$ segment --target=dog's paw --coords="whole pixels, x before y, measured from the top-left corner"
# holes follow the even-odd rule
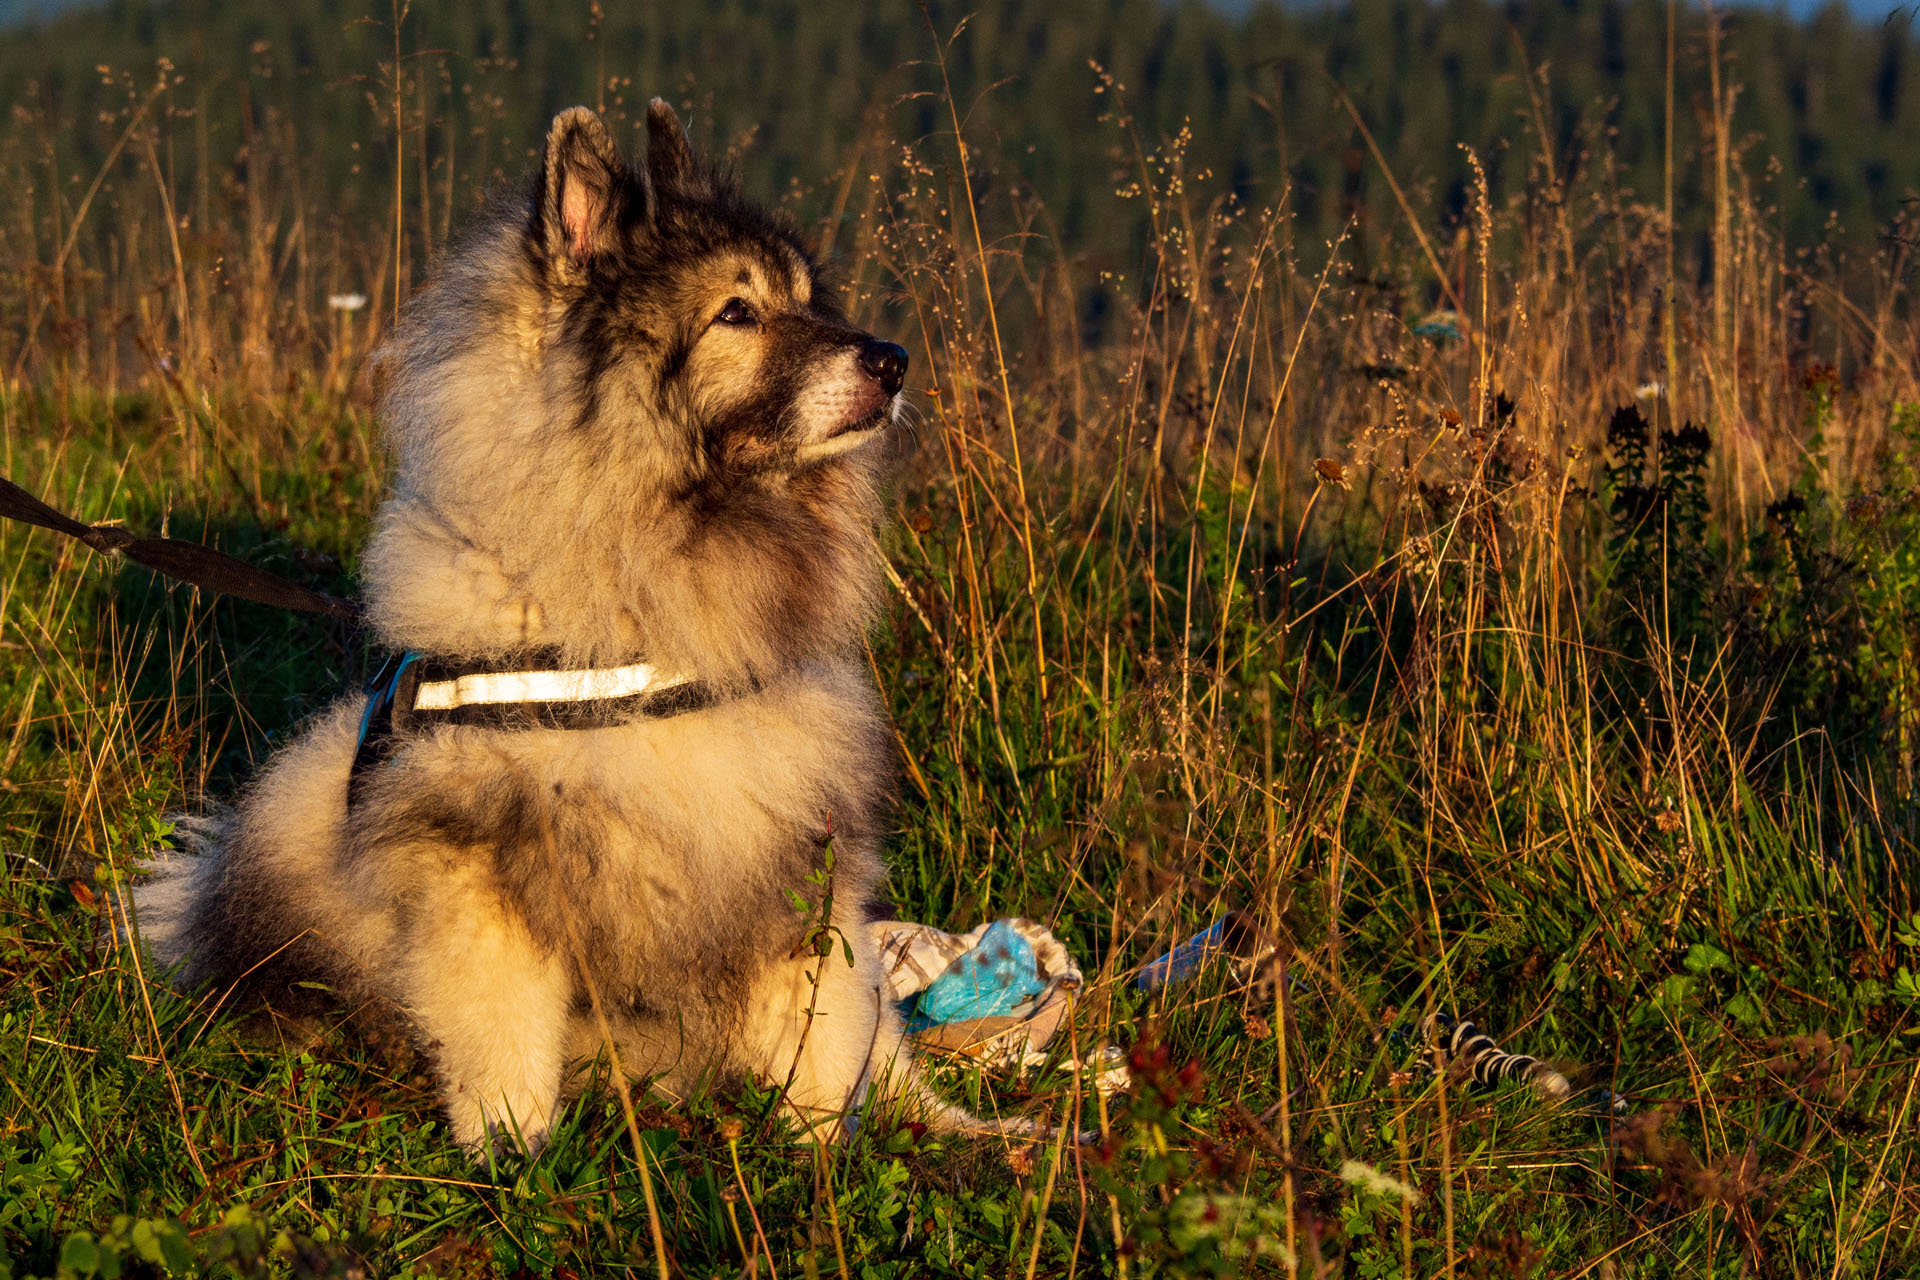
[[[551,1117],[550,1109],[531,1106],[524,1108],[529,1114],[523,1118],[511,1107],[483,1108],[469,1096],[456,1094],[447,1101],[454,1139],[476,1166],[484,1169],[496,1166],[512,1167],[533,1160],[548,1143]]]
[[[530,1134],[506,1125],[489,1125],[484,1133],[459,1139],[459,1144],[477,1169],[487,1171],[511,1173],[531,1164],[545,1148],[550,1134],[545,1130]]]

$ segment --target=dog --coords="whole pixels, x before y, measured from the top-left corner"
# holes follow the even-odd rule
[[[292,1012],[316,998],[398,1008],[433,1063],[455,1138],[478,1158],[516,1138],[536,1150],[560,1107],[569,1064],[601,1052],[606,1027],[625,1071],[682,1091],[728,1073],[772,1083],[801,1122],[834,1138],[871,1089],[917,1108],[932,1128],[1032,1132],[1018,1119],[988,1124],[934,1098],[904,1041],[863,911],[879,892],[892,787],[888,721],[862,662],[863,633],[877,615],[881,471],[901,412],[907,352],[850,324],[801,236],[694,154],[674,111],[652,102],[643,161],[627,164],[598,114],[576,107],[554,118],[537,177],[523,198],[497,199],[446,255],[375,361],[376,390],[397,467],[362,563],[368,621],[413,674],[334,705],[273,757],[235,805],[193,822],[132,894],[139,935],[180,985]]]

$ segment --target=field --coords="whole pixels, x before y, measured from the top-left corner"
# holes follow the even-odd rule
[[[476,1170],[449,1140],[419,1054],[336,1023],[265,1034],[213,998],[176,998],[110,926],[133,861],[373,664],[351,626],[203,596],[39,530],[0,527],[0,1275],[905,1276],[1896,1276],[1920,1273],[1920,337],[1914,313],[1915,204],[1862,250],[1788,244],[1720,85],[1674,167],[1708,195],[1697,234],[1677,234],[1672,195],[1622,187],[1595,137],[1575,177],[1554,157],[1531,71],[1502,197],[1468,151],[1465,207],[1448,217],[1373,149],[1356,152],[1390,194],[1329,240],[1302,233],[1286,190],[1252,203],[1129,114],[1126,83],[1098,80],[1112,186],[1086,194],[1094,221],[1142,228],[1137,259],[1086,261],[1060,245],[1013,152],[995,151],[989,86],[954,87],[941,31],[918,68],[936,124],[924,137],[872,136],[782,200],[824,240],[857,318],[908,346],[917,423],[894,490],[887,619],[868,641],[901,747],[891,886],[901,917],[958,929],[1010,914],[1048,923],[1089,975],[1054,1061],[1021,1077],[943,1067],[949,1096],[1100,1133],[1094,1145],[939,1139],[881,1117],[840,1150],[797,1143],[756,1089],[724,1084],[686,1103],[590,1087],[537,1158]],[[31,125],[16,125],[5,267],[4,474],[65,512],[211,543],[306,584],[348,595],[385,466],[364,371],[385,319],[472,193],[403,185],[384,223],[333,236],[275,201],[297,161],[269,136],[211,197],[171,178],[196,122],[158,109],[193,88],[133,83],[93,209],[85,172],[38,191]],[[1473,1084],[1434,1059],[1420,1028],[1435,1011],[1470,1019],[1574,1080],[1571,1100]],[[1143,995],[1137,969],[1234,907],[1280,948],[1265,982],[1236,990],[1223,967]],[[1068,1060],[1103,1043],[1129,1052],[1132,1087],[1103,1098]],[[405,174],[429,119],[381,140]],[[386,86],[404,121],[413,86],[385,64]]]

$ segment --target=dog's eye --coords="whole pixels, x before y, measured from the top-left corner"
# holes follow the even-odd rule
[[[757,316],[749,304],[738,298],[733,298],[728,301],[715,318],[716,322],[731,326],[748,325],[756,322]]]

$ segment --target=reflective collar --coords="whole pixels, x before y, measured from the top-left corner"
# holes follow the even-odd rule
[[[415,711],[453,710],[464,706],[620,699],[648,693],[656,693],[690,683],[686,676],[666,676],[650,664],[640,663],[618,667],[565,670],[511,671],[483,671],[418,684],[412,705]]]
[[[391,758],[408,736],[441,725],[460,725],[508,731],[606,728],[638,717],[659,718],[702,709],[721,699],[711,685],[643,663],[601,668],[566,668],[550,654],[529,654],[517,662],[469,662],[410,652],[388,657],[366,686],[367,700],[348,784],[348,805],[353,808],[377,767]]]

